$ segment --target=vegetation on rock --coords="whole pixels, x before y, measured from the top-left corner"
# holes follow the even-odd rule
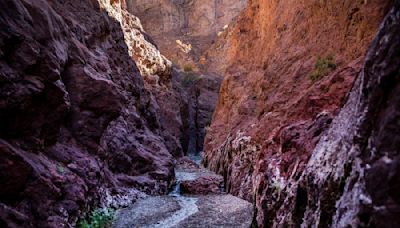
[[[202,78],[200,76],[198,73],[194,72],[185,72],[182,79],[182,85],[185,87],[189,87],[193,85]]]
[[[77,227],[80,228],[105,228],[111,226],[111,224],[115,216],[115,210],[110,208],[100,208],[91,212],[90,216],[86,219],[79,221]]]
[[[314,82],[319,80],[331,72],[336,69],[336,63],[335,56],[331,54],[330,54],[325,57],[321,58],[322,57],[318,56],[317,60],[314,66],[314,70],[311,72],[309,76],[312,81]]]
[[[190,64],[186,64],[183,66],[183,70],[186,72],[192,72],[193,70],[193,66]]]

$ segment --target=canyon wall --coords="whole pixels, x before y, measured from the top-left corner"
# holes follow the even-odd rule
[[[177,1],[171,0],[126,0],[129,11],[137,16],[141,19],[145,29],[151,36],[159,46],[161,51],[165,55],[172,61],[182,67],[187,64],[203,66],[200,57],[218,37],[235,19],[247,4],[247,0],[181,0]]]
[[[140,18],[144,28],[149,34],[148,39],[158,47],[165,56],[172,61],[175,69],[172,74],[171,84],[165,83],[170,81],[154,82],[159,80],[149,77],[145,78],[145,84],[154,94],[162,110],[168,110],[161,117],[161,121],[166,123],[164,130],[172,135],[180,135],[180,146],[176,141],[170,151],[177,151],[172,154],[192,154],[203,150],[203,146],[205,134],[205,128],[210,125],[212,114],[214,110],[222,78],[221,75],[222,71],[216,71],[206,65],[211,65],[204,58],[204,53],[210,46],[228,27],[245,6],[247,1],[243,0],[227,1],[213,0],[201,1],[187,0],[179,1],[163,0],[147,1],[137,0],[127,0],[121,2],[122,8]]]
[[[162,194],[167,192],[174,178],[174,165],[173,156],[181,156],[180,135],[168,129],[165,113],[178,106],[171,115],[179,121],[179,103],[174,101],[160,105],[155,97],[160,96],[155,89],[148,87],[153,83],[163,88],[162,92],[178,96],[167,84],[171,84],[172,67],[170,61],[163,57],[142,28],[138,19],[124,10],[124,3],[117,1],[105,1],[12,0],[0,2],[0,163],[2,187],[0,191],[0,227],[69,227],[88,211],[100,206],[109,207],[125,206],[148,194]],[[165,108],[171,103],[177,106]]]
[[[353,131],[364,128],[363,124],[355,126],[350,125],[355,119],[345,116],[348,111],[355,117],[361,117],[362,110],[358,110],[351,101],[357,92],[347,95],[354,83],[354,91],[360,91],[367,82],[371,83],[371,89],[379,87],[374,81],[386,76],[398,82],[398,77],[373,70],[371,64],[390,64],[395,67],[397,62],[389,62],[399,57],[387,52],[374,60],[373,54],[380,48],[372,46],[369,57],[364,65],[365,54],[392,2],[379,0],[365,1],[283,1],[252,0],[239,18],[237,23],[226,32],[224,40],[216,42],[215,50],[222,47],[223,52],[213,52],[212,47],[209,54],[213,59],[224,55],[226,72],[211,125],[206,136],[204,165],[224,176],[228,192],[253,202],[257,211],[255,223],[262,227],[276,226],[280,227],[306,225],[325,227],[332,225],[343,226],[352,223],[352,218],[356,224],[380,224],[377,217],[372,216],[374,205],[389,205],[393,197],[371,202],[365,221],[362,214],[336,207],[336,202],[346,204],[344,198],[355,192],[348,186],[356,176],[353,161],[342,163],[349,157],[357,161],[358,153],[340,145],[336,148],[333,143],[338,141],[341,135],[346,135],[346,142],[352,146],[353,141],[348,141],[353,135]],[[360,85],[354,82],[359,72],[370,71],[370,76]],[[384,101],[358,101],[379,105],[374,115],[381,110],[385,113]],[[353,145],[367,146],[366,139],[378,137],[373,134],[362,134],[362,143]],[[363,157],[362,162],[371,159],[376,162],[383,156],[380,151],[375,157],[369,156]],[[398,169],[394,158],[393,165],[387,165],[387,173]],[[325,143],[321,141],[317,149],[312,152],[323,134],[328,134]],[[382,119],[371,119],[370,123],[376,127]],[[392,30],[397,25],[394,19],[388,19]],[[340,115],[335,119],[348,97],[350,99]],[[387,113],[387,119],[393,118],[394,113]],[[393,178],[385,181],[395,186]],[[390,213],[383,212],[382,216],[392,217]],[[387,135],[395,135],[395,131],[388,131]],[[393,150],[390,161],[397,155]],[[352,204],[357,210],[362,206]],[[395,32],[389,35],[396,39]],[[345,184],[347,193],[342,193]],[[390,29],[381,28],[382,33]],[[224,48],[223,44],[229,44],[229,48]],[[332,129],[326,132],[332,124]]]

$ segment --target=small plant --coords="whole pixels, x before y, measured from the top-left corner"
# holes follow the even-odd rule
[[[78,222],[77,227],[80,228],[105,228],[110,227],[114,218],[115,214],[115,210],[110,208],[102,208],[92,211],[89,217]]]
[[[314,66],[314,70],[311,72],[309,76],[312,81],[314,82],[319,80],[323,77],[330,73],[332,71],[336,69],[335,57],[334,56],[330,54],[331,55],[327,55],[325,58],[321,58],[319,55],[316,62]]]
[[[189,87],[194,84],[202,78],[196,73],[194,72],[188,72],[184,74],[182,81],[182,85],[185,87]]]
[[[193,72],[193,68],[191,64],[186,64],[183,66],[183,70],[186,72]]]

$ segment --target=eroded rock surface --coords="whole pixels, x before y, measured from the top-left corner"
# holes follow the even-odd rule
[[[213,120],[206,137],[204,165],[224,176],[228,192],[255,203],[257,216],[256,221],[259,226],[264,227],[275,225],[283,227],[302,223],[302,214],[297,222],[280,220],[287,210],[278,211],[282,205],[291,201],[285,200],[289,190],[298,182],[309,162],[313,149],[332,123],[334,117],[338,114],[357,75],[362,71],[365,53],[392,1],[370,1],[366,2],[344,1],[302,1],[292,2],[253,0],[240,17],[238,23],[225,34],[230,48],[223,54],[215,54],[216,58],[222,56],[229,61]],[[322,196],[299,191],[300,212],[310,221],[304,224],[314,224],[321,217],[321,227],[328,226],[333,220],[332,210],[335,211],[335,200],[330,199],[328,195]],[[311,78],[319,64],[322,59],[333,59],[330,70],[322,74],[316,79]],[[301,209],[308,202],[323,202],[328,202],[319,212],[316,208]],[[326,161],[326,167],[341,166],[338,159]],[[325,184],[318,188],[336,189],[340,187]],[[308,170],[318,176],[319,170]]]
[[[194,180],[189,180],[181,181],[181,192],[184,194],[191,194],[204,195],[212,193],[221,193],[224,185],[222,176],[216,175],[208,175],[206,176],[201,176],[197,178]]]
[[[177,182],[175,184],[175,188],[171,195],[178,194],[201,195],[213,194],[224,193],[224,182],[223,177],[212,172],[197,164],[193,161],[187,157],[182,157],[184,158],[179,159],[175,168]]]
[[[301,226],[340,227],[399,227],[400,198],[397,193],[400,189],[399,181],[400,161],[400,125],[399,121],[400,113],[400,53],[395,51],[400,49],[400,3],[398,0],[385,19],[367,54],[362,70],[355,83],[346,103],[332,123],[331,127],[321,139],[314,151],[298,183],[287,188],[288,194],[273,224],[289,224],[293,222]]]
[[[132,28],[132,35],[127,37],[126,27],[134,25],[135,19],[128,15],[116,14],[95,1],[12,0],[0,2],[0,150],[1,154],[0,163],[2,188],[0,192],[0,225],[12,227],[62,227],[71,225],[88,210],[101,205],[114,207],[125,206],[144,195],[166,193],[174,179],[173,158],[169,151],[172,146],[165,134],[157,103],[145,86],[139,70],[153,74],[168,71],[168,64],[163,60],[150,60],[159,64],[156,68],[145,66],[144,59],[159,55],[154,46],[145,47],[140,51],[153,50],[151,54],[138,57],[134,46],[126,45],[133,36],[144,42],[145,35],[140,28]],[[118,15],[124,17],[126,21],[118,20]]]

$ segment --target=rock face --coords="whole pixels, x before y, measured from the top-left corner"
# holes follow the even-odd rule
[[[205,128],[210,124],[212,114],[214,110],[221,82],[221,78],[217,75],[203,75],[190,69],[190,72],[184,72],[173,68],[172,63],[161,54],[151,37],[146,34],[138,18],[127,11],[135,12],[130,1],[117,1],[101,0],[101,6],[114,18],[120,22],[124,33],[125,41],[128,47],[130,56],[134,59],[140,71],[145,83],[145,88],[152,93],[152,101],[158,104],[154,106],[159,116],[160,124],[162,131],[161,133],[166,142],[167,149],[176,157],[182,156],[184,154],[193,154],[203,150],[203,146],[205,133]],[[143,11],[141,15],[144,22],[148,25],[155,22],[154,18],[159,18],[159,15],[147,14],[143,15]],[[184,84],[189,75],[194,75],[197,79],[189,85]],[[165,31],[164,35],[160,37],[166,38],[168,42],[175,39],[169,36],[169,32]],[[158,28],[159,24],[152,24],[149,28],[153,31]],[[160,36],[160,32],[152,35]],[[134,7],[135,10],[141,7]]]
[[[174,178],[172,150],[174,144],[164,130],[165,125],[161,117],[163,112],[151,93],[145,87],[140,71],[143,77],[154,75],[167,76],[171,64],[156,50],[134,17],[119,11],[118,1],[103,1],[99,4],[95,1],[12,0],[0,2],[0,163],[2,187],[0,191],[0,226],[19,227],[63,227],[72,224],[89,209],[99,205],[116,207],[128,204],[146,194],[166,193]]]
[[[155,112],[159,114],[160,133],[164,138],[166,147],[170,153],[176,157],[182,156],[183,153],[187,151],[187,148],[182,148],[182,143],[184,136],[184,129],[183,122],[186,117],[181,114],[182,108],[187,102],[187,98],[182,93],[180,84],[172,79],[177,74],[173,74],[172,63],[162,55],[150,37],[144,31],[139,19],[127,11],[127,6],[125,1],[117,1],[101,0],[101,7],[120,23],[123,31],[126,44],[127,44],[130,55],[137,65],[141,73],[144,83],[146,89],[151,92],[151,101],[155,109]]]
[[[160,51],[175,63],[182,66],[189,63],[197,64],[200,56],[218,36],[220,32],[224,31],[235,18],[246,6],[247,0],[181,0],[177,1],[173,0],[126,0],[130,12],[138,16],[141,20],[146,31],[148,31],[160,47]]]
[[[109,15],[118,21],[121,25],[123,31],[126,44],[127,44],[130,56],[134,59],[141,73],[144,78],[150,77],[154,77],[154,80],[167,82],[170,77],[172,69],[172,63],[165,57],[161,54],[154,42],[146,33],[143,28],[139,18],[127,11],[126,1],[114,0],[115,1],[105,0],[99,0],[100,6],[109,13]]]
[[[346,96],[358,74],[371,65],[362,65],[366,51],[392,1],[370,1],[366,2],[344,1],[301,1],[288,3],[280,1],[255,0],[250,3],[239,19],[238,23],[225,34],[229,48],[225,54],[229,62],[211,126],[206,136],[204,164],[214,171],[224,176],[227,191],[255,203],[257,211],[256,222],[260,227],[279,226],[284,227],[303,223],[309,225],[319,224],[324,227],[334,224],[339,224],[340,210],[336,210],[335,202],[343,195],[340,191],[343,184],[350,185],[350,179],[343,178],[343,182],[329,182],[330,179],[338,180],[339,176],[332,170],[332,176],[317,167],[306,169],[312,162],[311,153],[318,161],[322,156],[313,151],[321,137],[331,125],[333,120],[346,100]],[[344,148],[342,153],[333,149],[328,153],[324,152],[325,156],[336,156],[320,166],[330,170],[344,165],[335,157],[350,151]],[[295,191],[295,186],[312,173],[317,177],[307,181],[306,187]],[[319,173],[325,173],[327,177],[317,184]],[[295,206],[288,196],[297,194],[297,200]],[[340,134],[350,134],[350,130],[343,129]],[[351,219],[342,217],[348,224]],[[374,80],[384,75],[376,75]],[[389,60],[395,56],[387,56]],[[360,114],[354,111],[355,116]]]
[[[189,74],[198,74],[198,81],[195,82],[182,90],[180,93],[184,99],[184,105],[181,110],[184,131],[183,135],[185,136],[182,141],[182,147],[186,149],[187,154],[195,154],[203,150],[204,141],[207,130],[211,123],[212,116],[218,99],[218,93],[222,80],[218,75],[207,75],[205,74],[201,75],[195,72],[185,72],[179,76],[179,81],[184,83],[188,73]]]
[[[311,226],[328,227],[400,227],[400,197],[398,193],[400,189],[400,121],[400,53],[395,51],[400,49],[400,1],[396,1],[393,8],[388,14],[380,27],[379,31],[368,52],[362,69],[345,104],[327,132],[320,140],[313,153],[298,182],[294,182],[284,190],[287,195],[278,211],[274,221],[274,225],[294,224],[306,227]]]

